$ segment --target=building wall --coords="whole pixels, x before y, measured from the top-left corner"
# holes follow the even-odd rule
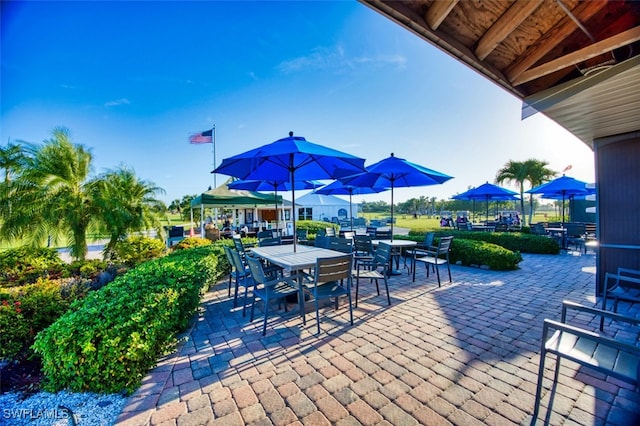
[[[609,137],[594,141],[596,168],[596,216],[598,241],[596,294],[600,294],[605,272],[616,272],[618,267],[640,269],[640,131],[631,134]]]

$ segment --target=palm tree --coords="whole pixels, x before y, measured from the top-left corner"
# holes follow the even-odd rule
[[[24,152],[22,146],[9,142],[5,147],[0,147],[0,169],[4,169],[4,178],[3,182],[0,182],[0,199],[4,200],[1,205],[2,207],[1,211],[5,212],[7,215],[11,210],[11,202],[13,189],[12,182],[12,178],[20,174],[25,166],[27,161],[27,157]]]
[[[523,162],[510,160],[497,172],[495,182],[497,184],[501,184],[505,182],[511,183],[515,182],[520,192],[520,207],[523,217],[523,225],[525,224],[524,209],[524,183],[528,176],[527,165]]]
[[[69,244],[73,259],[84,259],[87,252],[87,235],[89,231],[105,230],[110,236],[121,235],[122,227],[136,230],[154,223],[149,217],[154,210],[161,208],[155,199],[149,196],[158,189],[149,183],[137,181],[131,172],[114,172],[98,178],[90,179],[93,158],[91,152],[83,146],[71,143],[69,129],[58,127],[53,130],[53,137],[40,145],[33,145],[26,151],[28,159],[21,173],[16,176],[15,190],[11,195],[12,211],[3,214],[3,220],[0,226],[0,235],[10,240],[22,238],[33,245],[38,245],[50,235],[56,241],[63,235]],[[8,202],[3,198],[2,203]]]
[[[533,188],[540,185],[550,180],[556,176],[558,173],[548,168],[547,169],[548,163],[545,161],[533,159],[529,159],[525,161],[525,167],[527,170],[527,175],[526,179],[530,184],[532,189]],[[529,223],[532,223],[533,213],[533,194],[529,194],[529,202],[530,206],[529,215]]]
[[[127,233],[152,229],[161,230],[160,213],[166,212],[166,207],[163,202],[155,198],[156,194],[164,193],[164,190],[149,182],[137,178],[133,170],[121,165],[119,168],[106,172],[96,180],[94,199],[101,213],[99,214],[101,231],[109,235],[110,239],[105,248],[104,255],[107,259],[116,245],[126,237]]]

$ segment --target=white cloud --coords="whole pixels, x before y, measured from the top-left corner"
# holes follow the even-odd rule
[[[372,67],[381,67],[390,65],[402,67],[406,62],[406,58],[401,55],[384,55],[380,54],[372,56],[361,56],[351,57],[347,54],[342,46],[336,46],[332,48],[324,47],[318,47],[312,50],[308,55],[295,58],[281,62],[276,68],[286,74],[293,73],[310,68],[323,71],[330,70],[340,72],[346,70],[356,69],[362,66]]]
[[[122,105],[129,105],[130,103],[130,101],[126,98],[120,98],[120,99],[109,101],[104,104],[104,106],[108,108],[110,107],[114,107]]]

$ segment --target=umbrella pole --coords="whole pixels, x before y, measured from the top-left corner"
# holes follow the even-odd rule
[[[390,234],[391,238],[391,242],[393,242],[394,224],[394,181],[392,178],[391,183],[391,227],[390,225],[391,232]]]
[[[290,167],[291,173],[290,177],[291,181],[292,199],[292,211],[293,233],[293,248],[294,254],[297,250],[297,242],[296,233],[297,235],[296,226],[296,218],[295,195],[295,186],[294,184],[295,178],[294,174],[295,170],[293,166],[293,156],[291,153],[290,158]]]
[[[276,221],[276,232],[280,232],[278,231],[279,227],[279,217],[278,212],[277,193],[277,182],[274,186],[275,197],[274,198],[275,205]]]
[[[350,200],[349,198],[350,208],[351,226],[351,231],[353,231],[353,219],[352,202],[352,195],[353,189],[351,189],[349,190],[349,194]]]

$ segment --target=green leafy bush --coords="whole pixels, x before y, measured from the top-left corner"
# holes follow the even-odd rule
[[[63,314],[67,311],[71,303],[86,294],[87,286],[83,285],[74,285],[72,289],[68,283],[61,285],[61,280],[54,281],[47,279],[39,279],[36,283],[25,285],[20,287],[0,288],[0,359],[11,359],[21,354],[25,355],[33,342],[36,334],[53,323]]]
[[[114,248],[115,261],[121,262],[131,267],[133,267],[143,262],[163,256],[166,252],[166,248],[164,242],[158,239],[154,239],[145,237],[131,237],[126,240],[119,243]]]
[[[100,290],[91,293],[84,299],[73,304],[72,309],[36,337],[33,349],[42,359],[43,371],[46,377],[45,388],[52,391],[63,389],[104,393],[135,390],[146,373],[155,365],[157,360],[175,340],[175,336],[186,327],[199,305],[201,291],[220,277],[218,257],[223,256],[221,246],[210,245],[205,247],[188,250],[178,250],[167,256],[143,263],[121,276]]]
[[[188,249],[205,246],[212,244],[212,241],[208,239],[199,237],[187,237],[180,241],[171,248],[174,250],[181,250]]]
[[[7,250],[0,252],[0,287],[17,286],[36,282],[38,278],[45,277],[56,278],[68,275],[66,265],[61,259],[58,253],[55,249],[47,248],[39,248],[25,246]]]
[[[296,229],[306,229],[310,240],[314,240],[316,235],[320,230],[324,231],[328,227],[333,227],[338,234],[339,229],[339,225],[323,221],[304,220],[296,221]]]
[[[459,262],[463,265],[468,266],[474,265],[479,266],[487,265],[492,270],[514,270],[518,269],[518,263],[522,261],[522,257],[519,251],[512,251],[495,244],[482,241],[459,239],[454,238],[451,249],[450,260],[453,264]]]
[[[467,240],[455,235],[451,245],[450,260],[453,263],[459,262],[463,265],[469,266],[474,265],[480,266],[485,265],[494,270],[513,270],[518,269],[518,263],[523,260],[520,252],[516,251],[515,252],[495,244],[481,241]],[[407,239],[422,243],[424,239],[424,234],[418,236],[410,234],[409,236],[396,236],[395,239]],[[441,236],[448,235],[453,235],[453,232],[443,232]],[[436,245],[439,237],[437,235],[433,244]]]
[[[541,254],[559,254],[560,248],[555,240],[544,236],[518,232],[487,232],[469,231],[443,230],[435,232],[436,236],[454,235],[454,239],[461,239],[483,241],[499,245],[510,250],[522,253]],[[419,237],[423,238],[427,230],[413,230],[408,234],[413,237]]]

